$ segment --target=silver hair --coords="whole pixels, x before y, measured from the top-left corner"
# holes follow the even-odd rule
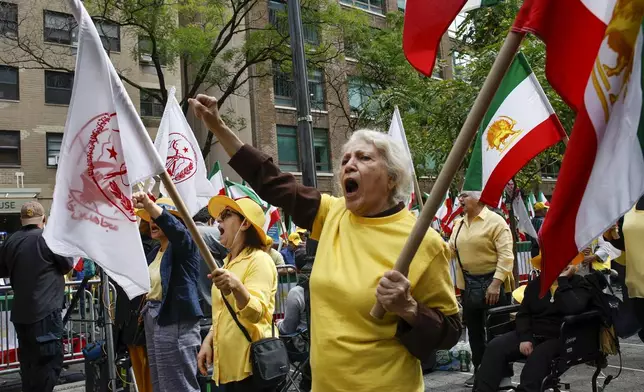
[[[359,142],[369,143],[375,146],[376,148],[384,158],[389,175],[393,180],[395,185],[391,192],[390,197],[396,203],[403,202],[407,202],[410,197],[410,191],[412,184],[412,174],[410,169],[412,164],[402,144],[396,141],[386,134],[381,132],[366,129],[362,129],[353,133],[349,140],[345,144],[342,149],[342,155]]]

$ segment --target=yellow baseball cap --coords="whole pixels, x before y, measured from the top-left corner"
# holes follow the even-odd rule
[[[166,210],[173,215],[181,219],[182,218],[172,199],[168,198],[160,198],[156,200],[156,204]],[[146,222],[150,222],[151,219],[149,213],[143,209],[136,209],[136,215]]]
[[[266,234],[263,228],[265,221],[265,217],[264,212],[260,206],[250,198],[242,198],[234,200],[226,196],[219,195],[210,199],[208,206],[208,210],[211,216],[217,218],[226,207],[240,214],[254,227],[258,234],[260,239],[264,239],[264,243],[266,240]]]
[[[295,246],[299,246],[301,243],[301,238],[298,232],[293,232],[295,233],[291,233],[288,237],[288,241],[293,243]]]
[[[549,207],[542,202],[538,202],[534,204],[534,210],[537,211],[546,209],[545,210],[549,209]]]

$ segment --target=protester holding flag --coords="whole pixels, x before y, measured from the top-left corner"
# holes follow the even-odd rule
[[[203,315],[199,302],[198,286],[201,255],[189,232],[180,219],[178,211],[171,199],[159,198],[155,204],[144,191],[133,194],[133,201],[139,217],[150,224],[151,237],[159,241],[160,245],[147,254],[151,288],[142,311],[144,323],[147,349],[153,388],[155,392],[171,392],[178,391],[199,392],[200,388],[197,379],[197,363],[196,358],[201,341],[199,326],[199,320]]]
[[[215,135],[232,159],[229,163],[266,201],[281,208],[301,227],[311,230],[311,239],[319,240],[314,271],[310,280],[311,320],[313,327],[311,331],[311,365],[313,373],[313,391],[360,391],[389,390],[419,392],[424,390],[420,360],[426,359],[435,349],[452,347],[457,341],[461,331],[458,308],[449,271],[449,248],[435,231],[428,231],[411,265],[408,277],[392,269],[416,221],[404,204],[409,195],[411,181],[410,164],[402,146],[383,133],[365,130],[355,132],[344,147],[340,176],[344,197],[338,198],[321,194],[317,189],[300,185],[292,174],[282,173],[269,156],[242,142],[220,118],[216,98],[201,95],[190,101],[196,114]],[[385,309],[393,314],[377,321],[368,314],[373,304],[374,293]]]
[[[458,262],[457,275],[457,287],[463,291],[463,314],[464,322],[467,327],[472,356],[472,360],[476,374],[466,381],[466,386],[473,386],[478,368],[485,352],[485,312],[488,308],[507,304],[506,293],[511,293],[513,277],[512,273],[514,260],[512,235],[509,227],[504,218],[492,212],[479,200],[480,192],[464,191],[458,196],[466,216],[455,222],[454,229],[449,241],[450,246]],[[508,369],[506,376],[511,376],[511,369]]]
[[[213,379],[217,385],[223,385],[226,392],[259,392],[271,390],[254,387],[250,357],[250,343],[245,334],[254,342],[272,336],[272,322],[277,286],[277,272],[273,261],[262,249],[265,244],[266,235],[263,229],[265,217],[262,208],[255,202],[249,198],[234,200],[225,196],[216,196],[211,199],[208,206],[210,214],[217,217],[221,234],[221,242],[230,252],[226,258],[224,266],[213,272],[212,303],[213,326],[203,342],[198,357],[199,370],[203,375],[207,375],[207,366],[213,365]],[[242,331],[233,317],[233,313],[246,332]]]

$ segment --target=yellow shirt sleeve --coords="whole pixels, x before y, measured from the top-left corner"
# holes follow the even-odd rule
[[[457,314],[459,310],[450,273],[450,251],[448,245],[443,242],[440,245],[442,249],[435,256],[427,265],[426,269],[421,275],[415,288],[412,294],[417,301],[430,308],[435,309],[447,316]]]
[[[498,228],[497,232],[493,240],[497,251],[497,258],[496,271],[493,277],[504,282],[512,273],[514,263],[513,246],[513,241],[510,229],[506,224],[501,224]]]
[[[243,308],[239,310],[240,317],[251,323],[258,323],[267,314],[273,312],[270,307],[272,294],[277,283],[276,270],[275,266],[270,256],[263,252],[256,252],[254,260],[250,264],[245,276],[243,278],[243,283],[245,287],[249,292],[251,297],[247,305]]]
[[[332,205],[334,201],[339,200],[327,194],[322,194],[321,202],[313,224],[313,228],[311,233],[311,237],[315,240],[319,240],[323,229],[324,223],[327,217]]]

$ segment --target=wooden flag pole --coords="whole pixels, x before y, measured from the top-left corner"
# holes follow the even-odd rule
[[[196,225],[170,177],[166,170],[160,176],[162,182],[169,196],[173,201],[176,207],[188,229],[195,243],[196,243],[203,258],[206,262],[210,270],[213,271],[219,267],[216,262],[209,249],[198,230]]]
[[[434,185],[423,210],[394,266],[395,270],[407,275],[411,261],[415,255],[444,197],[470,146],[476,135],[479,126],[488,109],[495,94],[520,47],[524,34],[510,31],[474,104]],[[370,313],[376,320],[384,317],[385,311],[380,303],[376,303]]]

